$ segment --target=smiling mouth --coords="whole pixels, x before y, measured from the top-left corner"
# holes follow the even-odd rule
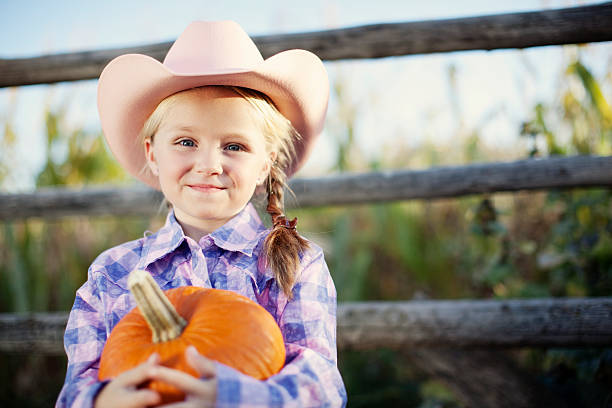
[[[209,193],[222,191],[225,190],[225,187],[221,187],[212,185],[188,185],[188,187],[196,191],[201,192]]]

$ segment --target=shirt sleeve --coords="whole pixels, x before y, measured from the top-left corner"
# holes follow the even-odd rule
[[[64,337],[64,346],[68,359],[66,379],[56,403],[56,408],[71,407],[92,407],[94,399],[106,382],[98,382],[98,375],[99,361],[106,338],[106,331],[104,323],[103,312],[98,290],[90,268],[88,279],[85,283],[77,292],[75,301],[70,313]]]
[[[218,387],[217,392],[217,407],[337,407],[346,405],[346,391],[337,364],[336,337],[336,291],[321,250],[302,271],[298,282],[293,290],[293,297],[287,304],[279,320],[279,325],[284,337],[287,353],[286,364],[280,372],[264,381],[257,380],[223,364],[216,363]]]

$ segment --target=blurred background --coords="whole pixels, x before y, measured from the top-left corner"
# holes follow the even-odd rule
[[[386,169],[419,169],[438,166],[581,154],[611,155],[612,129],[612,43],[540,47],[521,50],[475,51],[324,63],[331,78],[332,94],[326,127],[311,159],[296,177],[318,177],[347,171],[358,172]],[[612,211],[609,188],[504,194],[438,200],[294,210],[302,233],[322,246],[338,290],[339,301],[374,300],[589,297],[612,296]],[[174,40],[191,20],[235,19],[251,35],[309,31],[374,23],[414,21],[566,7],[597,2],[521,0],[511,1],[383,1],[375,2],[339,0],[302,2],[248,1],[119,2],[35,1],[1,0],[0,5],[0,59],[138,45]],[[96,80],[0,89],[0,192],[23,192],[53,186],[129,185],[136,182],[120,170],[104,144],[96,112]],[[4,221],[0,226],[0,312],[70,311],[76,290],[85,280],[88,266],[101,251],[159,227],[162,218],[101,216],[46,220]],[[339,362],[349,394],[349,406],[463,407],[448,379],[434,378],[408,353],[380,349],[374,352],[339,352]],[[612,404],[612,348],[554,349],[499,351],[538,386],[562,397],[570,406],[589,407]],[[64,380],[66,361],[63,357],[0,354],[0,406],[52,406]]]

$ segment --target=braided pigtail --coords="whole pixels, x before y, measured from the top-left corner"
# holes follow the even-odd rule
[[[299,255],[309,247],[308,242],[298,234],[296,228],[297,218],[289,221],[284,214],[284,204],[283,199],[285,183],[285,173],[275,164],[271,168],[268,178],[267,188],[268,202],[266,210],[271,215],[273,226],[272,230],[265,240],[265,251],[267,264],[272,270],[278,284],[287,296],[291,298],[291,291],[297,278],[296,273],[300,261]]]

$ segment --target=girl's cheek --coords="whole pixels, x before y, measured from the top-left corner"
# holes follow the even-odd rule
[[[170,153],[168,156],[168,161],[170,166],[175,169],[185,171],[193,166],[195,162],[194,158],[195,158],[193,153],[185,152],[177,152],[175,151]]]
[[[160,162],[158,165],[158,169],[160,179],[165,179],[169,182],[178,182],[182,176],[190,171],[190,168],[184,162],[180,163],[176,163],[171,164],[167,162]]]

